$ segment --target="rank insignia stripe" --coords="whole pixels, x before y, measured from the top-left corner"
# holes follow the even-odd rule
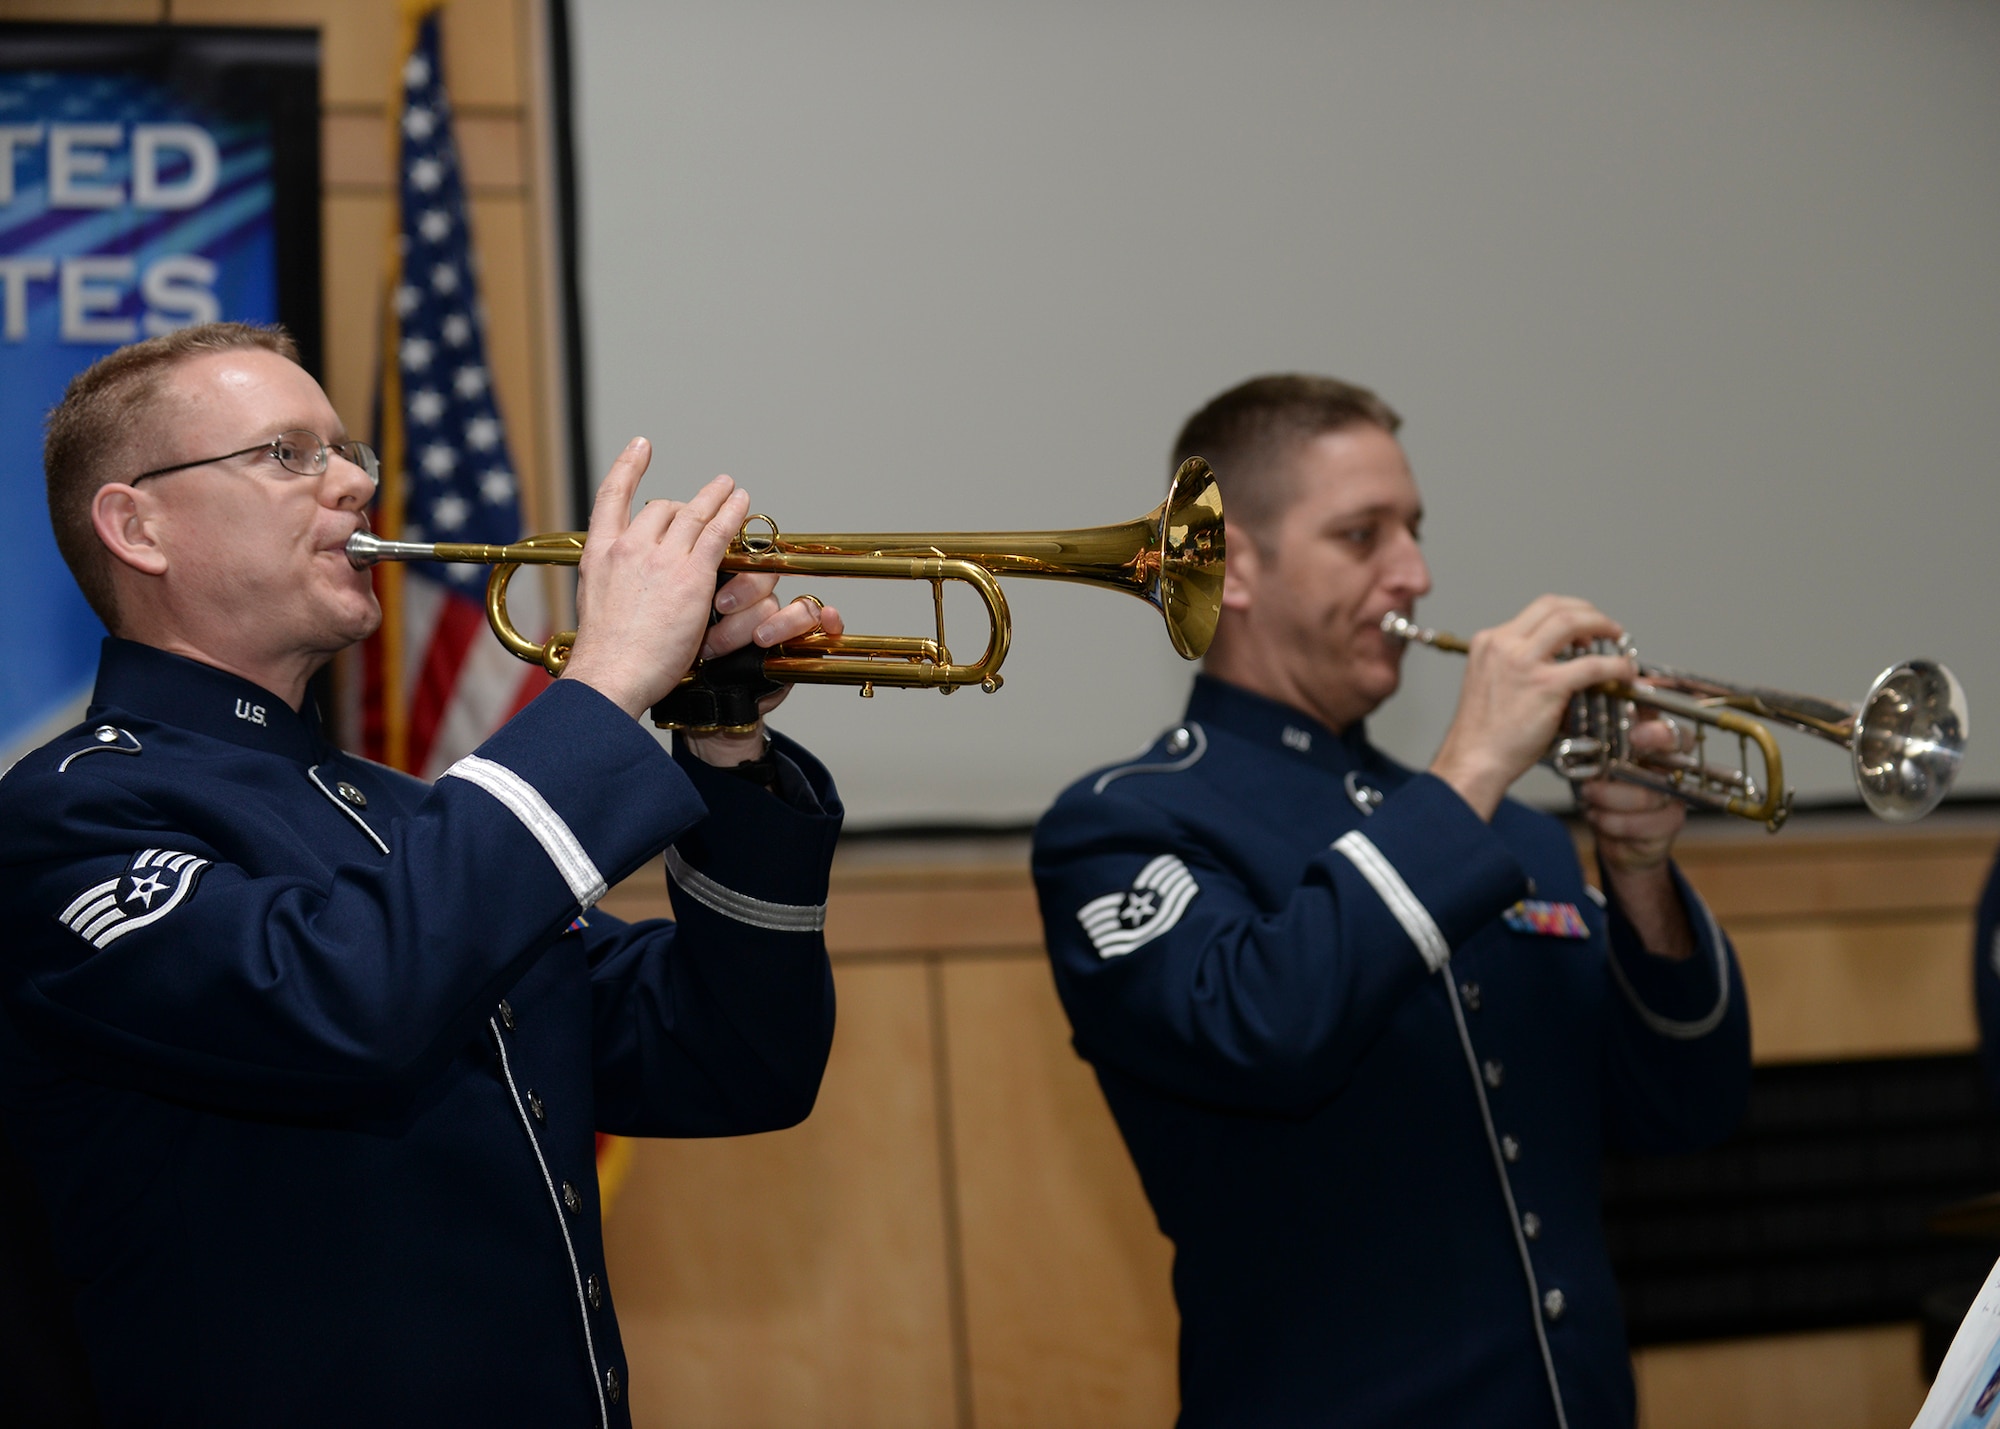
[[[120,875],[83,890],[58,917],[58,921],[100,950],[125,934],[163,919],[187,900],[210,861],[189,853],[153,848],[137,853]]]
[[[1587,940],[1592,936],[1580,910],[1576,904],[1533,899],[1518,901],[1502,915],[1507,928],[1519,933],[1573,940]]]
[[[1128,889],[1094,898],[1078,909],[1077,918],[1102,959],[1125,955],[1174,928],[1200,888],[1185,865],[1176,855],[1162,854],[1145,865]]]

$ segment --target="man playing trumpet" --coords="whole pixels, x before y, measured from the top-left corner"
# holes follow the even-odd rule
[[[563,677],[433,786],[335,750],[306,694],[310,675],[380,622],[369,578],[343,554],[375,491],[375,455],[354,442],[281,331],[216,323],[120,349],[79,376],[50,418],[46,457],[51,519],[70,568],[111,632],[87,720],[18,763],[0,783],[0,1079],[8,1127],[35,1171],[76,1304],[103,1416],[109,1424],[628,1424],[627,1374],[604,1268],[593,1134],[722,1135],[790,1126],[811,1110],[831,1040],[834,992],[820,928],[841,808],[831,778],[802,747],[761,729],[662,746],[637,721],[697,658],[840,626],[835,610],[777,605],[767,575],[714,582],[748,499],[720,477],[688,501],[630,505],[650,452],[642,440],[624,450],[599,491],[581,567],[579,635]],[[679,921],[627,925],[592,910],[606,889],[664,851]]]
[[[1572,693],[1635,673],[1624,656],[1569,653],[1620,628],[1587,602],[1547,595],[1473,640],[1455,720],[1428,771],[1404,769],[1370,745],[1364,719],[1397,689],[1403,645],[1382,632],[1385,615],[1410,615],[1431,584],[1418,539],[1423,510],[1389,407],[1371,392],[1323,377],[1258,378],[1221,395],[1186,423],[1173,459],[1203,454],[1220,474],[1231,544],[1219,627],[1182,721],[1136,761],[1086,776],[1065,793],[1036,829],[1034,868],[1058,989],[1175,1251],[1183,1426],[1631,1425],[1634,1390],[1599,1214],[1599,1162],[1604,1149],[1686,1150],[1721,1139],[1739,1119],[1748,1089],[1749,1018],[1731,946],[1669,859],[1685,810],[1661,793],[1606,781],[1582,786],[1580,807],[1596,838],[1601,891],[1587,887],[1565,827],[1504,797],[1549,746]],[[1634,735],[1642,747],[1668,748],[1674,735],[1658,722]]]

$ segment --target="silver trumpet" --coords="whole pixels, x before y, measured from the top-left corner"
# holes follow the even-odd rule
[[[1868,809],[1888,823],[1911,823],[1931,812],[1946,795],[1962,763],[1970,726],[1966,694],[1950,668],[1931,660],[1911,660],[1883,670],[1857,705],[1753,686],[1740,686],[1669,668],[1640,664],[1636,680],[1600,685],[1575,696],[1544,762],[1572,782],[1607,777],[1660,790],[1694,806],[1715,809],[1763,824],[1774,833],[1789,818],[1795,793],[1784,781],[1782,754],[1766,720],[1817,736],[1849,749],[1857,788]],[[1693,748],[1658,753],[1633,750],[1630,737],[1640,706],[1692,723]],[[1423,627],[1393,611],[1380,622],[1385,635],[1461,655],[1470,649],[1465,638]],[[1739,758],[1734,765],[1711,763],[1706,749],[1710,729],[1737,738]],[[1633,654],[1629,640],[1596,642],[1589,653]],[[1762,761],[1761,775],[1750,768],[1749,749],[1754,743]]]

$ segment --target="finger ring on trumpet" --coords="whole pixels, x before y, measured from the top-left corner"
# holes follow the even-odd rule
[[[816,596],[809,593],[803,593],[794,597],[790,603],[795,604],[809,602],[815,610],[815,622],[809,634],[824,633],[824,629],[818,617],[818,612],[824,609],[824,602]]]

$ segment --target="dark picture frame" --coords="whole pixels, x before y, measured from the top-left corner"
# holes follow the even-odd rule
[[[278,315],[298,345],[304,368],[323,377],[323,327],[319,32],[315,28],[0,22],[0,68],[131,72],[142,74],[216,110],[259,115],[268,119],[272,134]]]

